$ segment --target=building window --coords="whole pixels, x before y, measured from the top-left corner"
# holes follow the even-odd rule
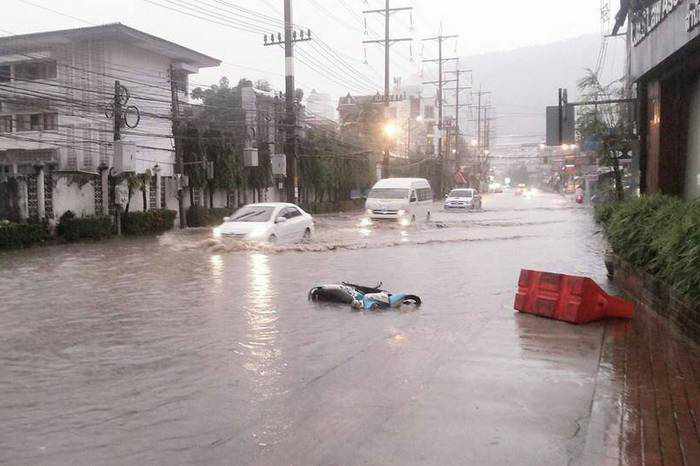
[[[0,116],[0,133],[11,133],[13,129],[13,123],[11,114],[6,116]]]
[[[58,113],[44,113],[43,116],[43,129],[49,131],[57,130],[58,126]]]
[[[9,65],[0,65],[0,82],[9,82],[11,79],[11,66]]]
[[[57,77],[57,66],[55,61],[32,61],[20,63],[15,65],[15,79],[23,80],[53,79]]]
[[[42,128],[42,115],[40,114],[34,114],[30,115],[30,127],[32,131],[40,131]]]
[[[31,131],[31,115],[25,114],[21,115],[16,115],[16,126],[18,132],[27,131]]]

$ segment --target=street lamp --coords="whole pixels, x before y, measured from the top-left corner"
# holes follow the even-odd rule
[[[386,136],[391,139],[395,138],[398,133],[399,129],[395,122],[391,121],[386,123],[383,129],[385,136]]]

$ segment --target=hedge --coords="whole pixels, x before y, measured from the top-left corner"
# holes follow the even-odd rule
[[[114,229],[111,217],[103,216],[99,216],[75,217],[71,211],[67,211],[60,219],[57,229],[58,235],[67,241],[76,241],[88,239],[91,240],[102,240],[110,237],[114,234]]]
[[[173,228],[173,223],[177,215],[176,211],[163,209],[143,212],[130,212],[122,216],[122,232],[126,235],[149,235],[160,234]]]
[[[662,280],[682,295],[691,300],[700,299],[700,200],[689,202],[673,197],[661,195],[654,195],[637,198],[620,203],[605,205],[596,208],[596,220],[603,225],[608,240],[614,252],[632,265],[643,269]]]
[[[46,223],[36,223],[22,224],[6,221],[0,221],[0,250],[25,248],[37,244],[41,244],[48,240],[50,236]]]
[[[208,208],[196,206],[192,206],[187,211],[187,224],[191,227],[197,227],[216,226],[223,223],[223,218],[232,214],[234,209],[230,208]]]

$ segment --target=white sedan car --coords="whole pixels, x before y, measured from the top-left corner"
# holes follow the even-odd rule
[[[223,224],[213,229],[213,236],[217,238],[230,238],[248,241],[268,242],[273,244],[280,243],[291,243],[310,240],[314,232],[313,217],[294,204],[284,203],[260,203],[246,205],[237,211],[230,217],[225,217]]]

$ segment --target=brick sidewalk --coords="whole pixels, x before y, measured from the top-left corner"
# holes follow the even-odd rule
[[[607,322],[588,430],[580,464],[632,465],[700,465],[700,348],[672,331],[663,320],[652,314],[638,310],[633,320],[629,322],[614,320]]]

